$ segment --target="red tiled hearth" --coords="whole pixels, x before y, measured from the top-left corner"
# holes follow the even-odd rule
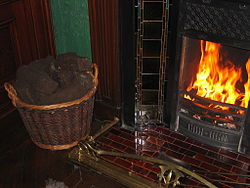
[[[210,181],[215,185],[219,187],[249,187],[250,183],[250,158],[242,154],[213,147],[203,144],[164,127],[147,126],[141,131],[131,131],[121,128],[113,128],[105,135],[98,139],[99,149],[139,155],[153,157],[158,157],[160,152],[185,162],[191,165],[191,170],[195,170],[196,173]],[[131,159],[107,156],[99,156],[104,160],[115,165],[138,175],[152,181],[158,181],[157,175],[160,171],[158,167],[153,164],[148,162]],[[181,179],[182,187],[186,187],[201,186],[201,184],[194,179]]]

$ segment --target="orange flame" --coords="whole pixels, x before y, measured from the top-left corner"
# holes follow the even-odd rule
[[[248,107],[248,103],[250,99],[250,58],[249,58],[246,64],[246,68],[248,76],[248,80],[244,85],[245,91],[245,95],[242,101],[241,106],[245,107],[246,108]]]
[[[236,104],[241,102],[240,106],[247,108],[248,106],[248,102],[250,98],[250,78],[244,85],[245,89],[245,93],[237,89],[236,85],[240,80],[242,83],[242,71],[241,67],[236,67],[231,61],[227,60],[226,62],[222,62],[220,54],[221,45],[219,44],[207,41],[201,41],[201,56],[198,71],[196,75],[196,80],[188,86],[187,91],[189,91],[193,89],[197,91],[196,95],[212,100],[230,104]],[[250,57],[246,65],[246,70],[250,76]],[[221,109],[228,109],[228,108],[220,106],[215,106]]]

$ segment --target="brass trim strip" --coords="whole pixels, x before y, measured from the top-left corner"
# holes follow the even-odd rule
[[[87,154],[83,154],[80,161],[78,159],[78,148],[73,148],[75,149],[70,152],[69,157],[70,159],[77,164],[82,165],[86,165],[111,177],[117,180],[123,184],[129,187],[138,188],[160,188],[158,184],[146,179],[139,176],[135,174],[125,170],[119,167],[117,167],[112,164],[100,159],[98,160],[97,161],[88,155]]]
[[[216,186],[211,183],[197,174],[181,166],[171,162],[162,160],[161,159],[144,156],[141,156],[133,154],[129,154],[117,152],[106,151],[102,150],[94,149],[95,140],[119,122],[119,118],[115,118],[110,124],[108,124],[102,129],[93,137],[90,136],[83,140],[78,143],[78,146],[73,149],[69,154],[69,158],[76,163],[81,164],[85,164],[114,178],[119,180],[126,185],[137,188],[148,188],[153,187],[160,188],[164,182],[166,188],[170,187],[168,186],[174,187],[181,184],[178,180],[186,174],[192,177],[201,182],[205,185],[211,188],[216,188]],[[159,182],[157,183],[152,182],[133,173],[114,166],[110,163],[106,162],[96,156],[101,156],[102,155],[114,156],[118,157],[134,159],[142,160],[158,164],[161,171],[158,175]]]

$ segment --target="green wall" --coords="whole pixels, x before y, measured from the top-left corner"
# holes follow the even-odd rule
[[[91,59],[91,53],[90,30],[89,24],[88,7],[88,0],[51,0],[52,15],[53,19],[54,30],[56,49],[57,54],[68,52],[76,52],[79,56],[83,56],[87,57]]]

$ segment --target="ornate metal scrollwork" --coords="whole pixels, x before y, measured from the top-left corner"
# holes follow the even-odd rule
[[[95,144],[96,146],[95,140],[96,138],[113,126],[114,125],[109,125],[103,128],[98,134],[93,137],[89,136],[83,141],[79,142],[78,146],[77,147],[77,158],[78,162],[84,161],[83,156],[88,156],[88,157],[93,159],[96,161],[101,160],[97,157],[100,156],[114,156],[124,158],[141,160],[153,163],[157,165],[160,169],[162,171],[158,174],[159,186],[160,188],[164,183],[166,187],[172,186],[170,187],[175,187],[180,184],[180,178],[184,177],[187,175],[194,178],[207,186],[211,188],[216,188],[216,186],[197,174],[183,167],[172,162],[156,158],[144,156],[142,156],[134,154],[129,154],[117,152],[108,151],[96,149]]]

